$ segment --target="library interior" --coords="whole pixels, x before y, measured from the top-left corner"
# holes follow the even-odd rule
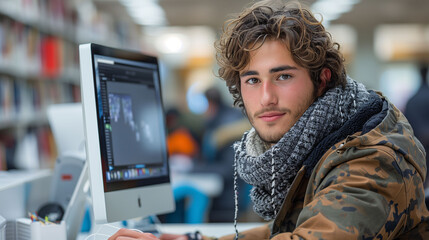
[[[240,231],[265,224],[265,220],[254,212],[250,196],[251,186],[240,179],[234,179],[234,144],[252,127],[242,110],[235,106],[224,80],[219,77],[214,44],[219,37],[226,20],[249,5],[252,1],[242,0],[0,0],[0,240],[31,239],[106,239],[122,227],[158,232],[186,233],[198,230],[210,236],[221,236],[234,232],[234,211],[238,211],[238,227]],[[429,40],[429,0],[341,0],[298,0],[319,16],[334,40],[340,44],[348,76],[364,84],[366,88],[381,92],[400,110],[411,118],[419,118],[420,123],[411,123],[415,134],[427,149],[429,137],[428,94]],[[110,205],[113,198],[108,192],[125,191],[134,183],[150,192],[125,195],[147,208],[142,213],[131,210],[116,219],[107,209],[98,210],[92,205]],[[426,105],[419,105],[420,114],[408,115],[410,99],[425,89]],[[151,83],[120,83],[130,76],[149,76]],[[127,161],[115,166],[100,162],[100,155],[108,159],[124,157]],[[101,124],[102,112],[109,112],[114,121]],[[161,190],[145,189],[156,181],[165,185]],[[151,161],[129,160],[133,156],[151,157]],[[153,108],[146,110],[135,110],[136,103]],[[138,149],[139,140],[146,142],[146,147]],[[95,232],[105,238],[88,238]],[[237,190],[241,198],[233,202]],[[153,195],[150,201],[141,195]],[[130,211],[142,215],[133,217]],[[120,183],[128,179],[132,184]],[[123,207],[128,204],[121,200]]]

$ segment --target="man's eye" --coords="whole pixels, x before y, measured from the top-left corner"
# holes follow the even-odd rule
[[[251,85],[254,84],[258,83],[258,79],[256,78],[248,78],[250,79],[246,80],[246,83],[251,84]]]
[[[292,77],[290,76],[292,75],[286,74],[282,74],[277,78],[280,80],[286,80]]]

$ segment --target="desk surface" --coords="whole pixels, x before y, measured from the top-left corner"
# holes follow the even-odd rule
[[[34,181],[34,180],[43,178],[51,176],[51,171],[47,169],[42,169],[44,170],[18,170],[0,171],[0,191],[10,189],[23,184],[26,183]]]
[[[215,237],[220,237],[226,235],[231,234],[235,232],[233,225],[233,223],[205,223],[203,224],[161,224],[157,226],[159,230],[164,233],[178,234],[182,234],[190,232],[200,231],[203,235]],[[101,235],[98,235],[95,239],[106,239],[117,231],[116,227],[112,225],[99,225],[97,231]],[[254,223],[238,223],[237,227],[240,232],[245,230],[263,225],[265,223],[256,222]],[[89,240],[94,239],[85,234],[80,234],[76,240]]]
[[[217,223],[195,224],[160,224],[159,228],[161,232],[170,233],[181,234],[189,232],[194,232],[198,230],[204,235],[208,236],[219,237],[230,234],[234,233],[235,231],[233,223]],[[240,232],[256,227],[263,225],[265,223],[238,223],[237,227]]]

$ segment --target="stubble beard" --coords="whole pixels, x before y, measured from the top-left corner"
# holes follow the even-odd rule
[[[264,135],[260,134],[260,132],[254,127],[256,132],[260,139],[267,143],[271,145],[273,145],[277,143],[283,137],[284,133],[276,133],[268,135],[269,134]]]
[[[273,145],[277,143],[284,135],[287,131],[283,132],[280,131],[271,133],[265,132],[260,131],[255,125],[254,122],[254,117],[257,117],[255,116],[249,116],[246,110],[245,109],[245,113],[250,123],[255,130],[256,134],[258,135],[260,139],[268,144]],[[284,109],[282,110],[286,112],[286,114],[291,114],[291,111],[287,109]],[[275,124],[269,124],[267,125],[271,125],[274,127]]]

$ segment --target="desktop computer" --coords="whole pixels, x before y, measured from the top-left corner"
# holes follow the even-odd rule
[[[81,87],[87,162],[94,218],[96,223],[107,223],[171,212],[175,209],[174,200],[170,180],[169,166],[167,156],[165,121],[162,100],[158,59],[155,57],[136,52],[117,49],[95,44],[81,44],[79,50],[80,55]]]

